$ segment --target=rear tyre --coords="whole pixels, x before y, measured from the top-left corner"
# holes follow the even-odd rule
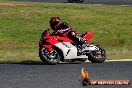
[[[41,60],[47,64],[49,64],[54,65],[59,63],[61,58],[60,54],[59,53],[56,49],[52,49],[52,51],[48,51],[48,49],[44,47],[40,47],[39,50],[39,56]]]
[[[101,46],[97,45],[96,45],[98,49],[99,50],[93,51],[92,52],[88,54],[88,58],[90,62],[91,61],[93,63],[101,63],[105,61],[106,57],[106,52],[105,51]]]

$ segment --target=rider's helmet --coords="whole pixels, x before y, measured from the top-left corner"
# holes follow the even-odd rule
[[[62,22],[61,21],[59,17],[52,17],[49,22],[50,22],[50,26],[52,30],[57,30],[57,29]]]

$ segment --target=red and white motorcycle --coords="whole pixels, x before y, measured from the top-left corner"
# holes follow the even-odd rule
[[[106,53],[105,51],[100,45],[92,44],[87,43],[83,44],[83,47],[81,47],[77,44],[73,42],[70,38],[62,36],[49,35],[48,30],[45,30],[42,35],[39,42],[39,56],[42,61],[48,64],[56,64],[60,62],[60,61],[64,62],[68,61],[69,62],[79,61],[84,62],[88,59],[90,61],[94,63],[101,63],[105,61],[106,57]],[[82,38],[88,41],[88,43],[90,39],[93,35],[93,33],[91,32],[85,32],[87,33],[83,34]]]

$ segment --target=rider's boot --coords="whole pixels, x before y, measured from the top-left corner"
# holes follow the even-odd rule
[[[83,43],[83,44],[78,46],[79,48],[80,53],[81,52],[88,51],[89,49],[89,44],[87,43]]]
[[[84,52],[85,51],[89,51],[89,44],[83,44],[82,46],[82,50],[80,51]]]

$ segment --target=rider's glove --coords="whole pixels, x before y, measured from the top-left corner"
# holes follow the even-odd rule
[[[63,32],[63,30],[61,29],[59,30],[57,30],[57,32],[62,34]]]

